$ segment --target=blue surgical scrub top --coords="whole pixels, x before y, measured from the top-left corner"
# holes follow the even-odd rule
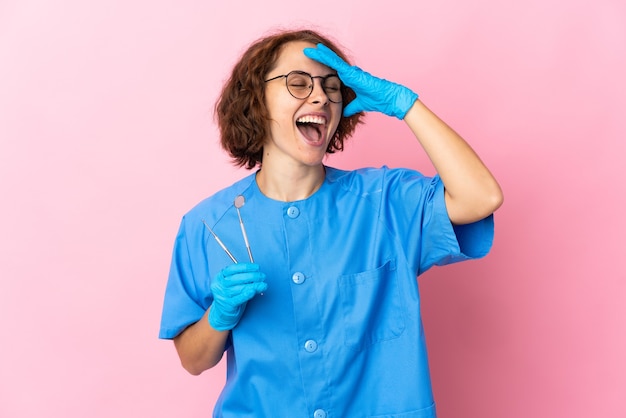
[[[326,167],[326,179],[318,191],[304,201],[284,202],[268,199],[258,188],[253,174],[201,202],[184,216],[176,240],[162,315],[160,338],[170,339],[201,318],[212,302],[211,281],[220,270],[232,262],[203,224],[204,219],[239,261],[249,261],[234,201],[239,194],[245,197],[245,204],[240,210],[255,261],[267,276],[268,290],[248,302],[241,320],[231,333],[227,348],[227,380],[213,413],[214,417],[330,418],[371,417],[423,418],[436,416],[431,386],[416,276],[432,267],[484,256],[490,249],[493,237],[493,216],[469,225],[452,226],[446,211],[443,184],[438,176],[428,178],[413,170],[383,168],[346,171]]]

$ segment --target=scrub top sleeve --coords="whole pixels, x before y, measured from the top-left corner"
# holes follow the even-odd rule
[[[422,273],[434,265],[440,266],[485,256],[490,250],[493,240],[494,230],[493,215],[471,224],[455,226],[450,221],[445,203],[443,181],[436,175],[431,181],[432,190],[424,204],[424,209],[421,236],[421,258],[418,274]]]
[[[494,234],[494,216],[492,214],[487,217],[479,221],[473,223],[462,225],[453,225],[453,227],[461,252],[471,258],[481,258],[488,254],[492,246]]]
[[[198,321],[204,314],[206,310],[204,306],[205,299],[199,294],[194,275],[193,267],[190,256],[185,221],[183,217],[175,242],[172,260],[164,300],[159,337],[163,339],[173,339],[188,326]]]

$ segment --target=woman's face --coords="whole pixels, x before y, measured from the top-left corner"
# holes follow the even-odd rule
[[[272,162],[280,163],[280,167],[287,167],[288,164],[302,166],[316,166],[322,163],[329,143],[334,135],[341,118],[342,104],[331,102],[322,87],[322,79],[314,78],[312,92],[307,99],[299,99],[293,96],[286,87],[286,79],[282,77],[265,83],[266,92],[266,104],[270,117],[270,136],[264,141],[263,166],[267,166]],[[301,71],[316,77],[337,73],[333,70],[303,55],[303,48],[315,46],[307,42],[298,41],[285,44],[272,70],[265,76],[266,80],[295,71]]]

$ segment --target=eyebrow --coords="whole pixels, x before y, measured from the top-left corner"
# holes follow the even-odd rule
[[[336,71],[324,75],[318,76],[314,76],[308,72],[303,70],[291,70],[291,71],[286,74],[288,74],[291,72],[299,72],[307,74],[313,77],[323,77],[334,76],[338,76],[338,74]]]
[[[307,72],[308,71],[300,70],[291,70],[289,72],[266,78],[263,80],[266,82],[276,79],[280,77],[285,77],[291,73],[293,72],[297,72],[306,74],[314,78],[327,78],[331,76],[335,76],[339,79],[338,73],[336,72],[329,73],[325,75],[319,76],[314,76]]]

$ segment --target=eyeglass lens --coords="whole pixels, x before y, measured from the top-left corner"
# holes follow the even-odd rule
[[[286,80],[287,87],[289,91],[295,98],[302,99],[308,98],[312,92],[313,88],[314,78],[320,78],[323,89],[330,101],[334,103],[342,103],[341,81],[337,75],[330,75],[323,77],[320,76],[314,77],[307,73],[293,71],[287,75]]]

